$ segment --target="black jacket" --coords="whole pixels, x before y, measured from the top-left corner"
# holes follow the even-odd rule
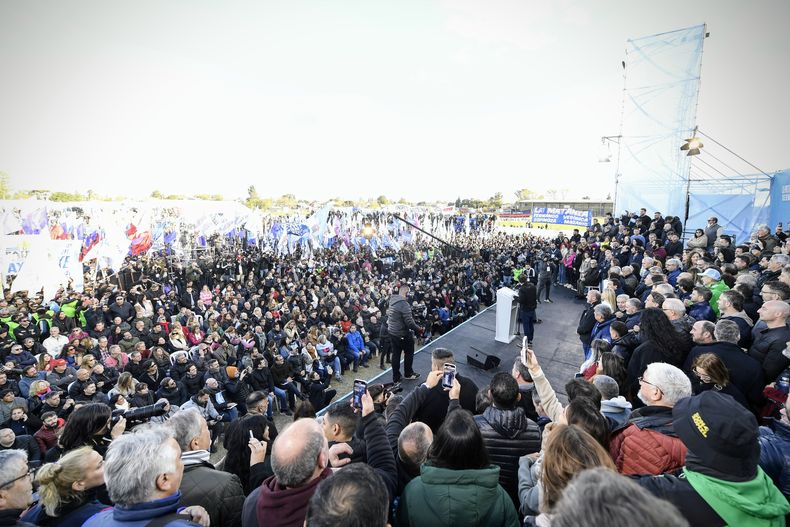
[[[671,502],[687,520],[691,526],[721,527],[727,525],[724,521],[696,491],[682,474],[676,476],[667,474],[659,476],[644,476],[634,477],[635,481],[658,498]]]
[[[413,466],[406,463],[399,457],[398,448],[398,440],[403,429],[411,423],[417,411],[431,392],[423,383],[407,395],[390,416],[386,424],[386,435],[396,460],[397,474],[397,485],[396,496],[400,496],[408,483],[413,479],[420,475],[420,466]]]
[[[435,435],[439,428],[444,421],[448,410],[449,399],[448,391],[447,393],[440,384],[429,391],[425,399],[417,411],[414,420],[423,422],[430,427]],[[456,379],[460,382],[461,390],[459,400],[461,408],[474,413],[478,388],[474,382],[464,376],[456,375]]]
[[[740,390],[753,410],[757,410],[761,407],[763,400],[763,390],[766,384],[761,366],[756,360],[745,353],[736,344],[725,342],[716,342],[708,344],[699,344],[692,348],[683,366],[683,370],[689,375],[694,385],[699,380],[692,375],[691,368],[694,360],[699,356],[705,353],[712,353],[720,358],[728,370],[732,384]]]
[[[790,330],[786,325],[776,328],[767,328],[755,329],[752,334],[753,339],[752,344],[749,350],[749,355],[757,360],[762,366],[766,383],[774,382],[778,377],[790,364],[790,360],[782,355],[782,351],[786,348],[786,344],[790,339]]]
[[[541,432],[537,424],[526,417],[522,408],[518,407],[512,410],[503,410],[491,405],[486,409],[482,415],[476,415],[474,419],[481,433],[492,464],[498,465],[500,469],[499,482],[518,507],[518,479],[519,457],[540,451],[541,445]]]
[[[589,304],[581,314],[577,328],[577,333],[584,344],[590,345],[592,332],[596,322],[594,315],[594,309],[599,303],[594,304]]]
[[[409,330],[419,331],[419,327],[414,320],[410,305],[406,299],[399,295],[392,295],[390,299],[387,314],[387,329],[390,336],[405,337],[409,336]]]
[[[217,470],[210,464],[206,462],[193,465],[185,466],[180,488],[182,495],[178,505],[183,506],[202,505],[210,515],[212,525],[235,527],[241,526],[241,512],[245,497],[241,483],[237,475]]]
[[[527,282],[520,287],[518,293],[519,305],[522,310],[535,310],[537,306],[537,290],[534,284]]]
[[[262,369],[255,368],[244,380],[249,384],[253,391],[267,391],[272,392],[274,388],[274,381],[271,372],[267,366]]]

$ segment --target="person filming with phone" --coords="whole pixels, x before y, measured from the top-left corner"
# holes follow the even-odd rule
[[[449,402],[448,393],[444,388],[452,387],[452,378],[458,379],[461,386],[461,392],[459,400],[462,409],[474,412],[475,408],[475,400],[478,388],[474,382],[467,378],[456,373],[456,366],[453,352],[445,348],[435,348],[432,352],[432,371],[442,372],[446,379],[439,385],[430,389],[428,395],[422,403],[414,416],[414,420],[422,422],[429,426],[434,434],[438,431],[446,415]]]

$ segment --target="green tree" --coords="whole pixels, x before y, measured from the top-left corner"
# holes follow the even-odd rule
[[[503,197],[501,192],[498,192],[488,200],[487,205],[490,209],[498,209],[502,207],[503,201]]]
[[[164,197],[162,193],[158,190],[154,190],[150,195],[151,198],[156,199],[164,199]]]
[[[391,202],[386,196],[382,195],[380,195],[376,200],[379,205],[384,206],[385,206],[391,203]]]
[[[9,182],[9,177],[5,172],[0,172],[0,199],[9,199],[12,195]]]

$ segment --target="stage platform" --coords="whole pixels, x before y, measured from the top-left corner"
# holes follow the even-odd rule
[[[414,370],[422,375],[418,380],[402,380],[403,396],[425,381],[425,375],[431,368],[431,353],[434,348],[443,347],[453,351],[459,373],[471,379],[480,387],[487,385],[493,375],[499,372],[511,372],[514,359],[518,357],[522,340],[520,335],[509,344],[494,341],[496,305],[492,305],[477,315],[416,351],[414,357]],[[552,303],[538,304],[537,315],[543,322],[536,325],[533,347],[541,365],[561,401],[565,402],[564,384],[574,376],[583,360],[583,352],[576,331],[579,318],[585,304],[582,300],[575,300],[572,290],[552,287]],[[475,352],[497,356],[501,362],[497,368],[485,371],[467,364],[467,355]],[[367,379],[364,374],[368,372],[361,369],[357,375],[372,384],[392,382],[392,372],[390,368]],[[347,400],[352,393],[348,392],[334,400]]]

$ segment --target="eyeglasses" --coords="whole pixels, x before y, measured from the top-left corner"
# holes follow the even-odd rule
[[[641,376],[638,378],[638,382],[641,383],[647,384],[657,389],[661,394],[663,397],[663,392],[660,387],[646,380],[642,377]]]
[[[12,484],[21,479],[28,477],[28,478],[32,478],[34,474],[35,470],[36,469],[28,469],[24,474],[6,482],[0,484],[0,488],[4,488]]]
[[[707,373],[700,373],[697,369],[693,369],[693,374],[702,381],[705,382],[710,382],[711,378]]]

